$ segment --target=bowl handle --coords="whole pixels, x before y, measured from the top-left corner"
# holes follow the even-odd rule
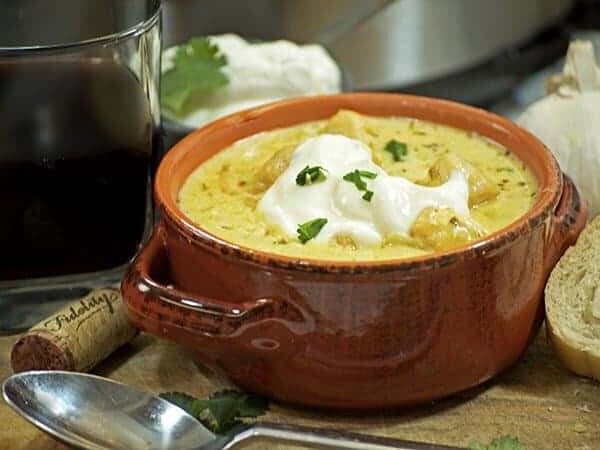
[[[567,248],[575,243],[579,234],[586,224],[588,219],[589,212],[586,203],[581,197],[574,183],[570,177],[563,173],[563,189],[561,197],[557,206],[550,220],[546,255],[547,273],[549,273]]]
[[[234,302],[187,293],[156,281],[150,274],[166,269],[166,249],[164,243],[165,228],[161,221],[156,227],[151,237],[132,262],[126,272],[121,284],[121,288],[129,319],[141,330],[161,334],[169,334],[176,338],[177,330],[185,329],[206,336],[226,337],[235,335],[242,326],[246,327],[253,323],[267,319],[277,319],[286,323],[300,325],[305,318],[298,308],[286,301],[265,298],[244,302]]]

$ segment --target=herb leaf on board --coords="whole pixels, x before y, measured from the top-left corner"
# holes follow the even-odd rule
[[[264,398],[254,394],[250,394],[236,390],[228,389],[216,393],[212,395],[207,399],[200,399],[181,392],[168,392],[160,394],[160,397],[180,407],[203,423],[209,429],[215,433],[220,434],[227,432],[242,423],[239,419],[245,417],[256,417],[264,414],[268,409],[268,401]]]
[[[470,450],[526,450],[526,448],[517,438],[509,436],[502,436],[502,437],[494,439],[487,444],[475,443],[471,444],[469,447]]]

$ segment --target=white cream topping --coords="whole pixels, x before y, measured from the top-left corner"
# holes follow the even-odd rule
[[[307,140],[297,147],[292,156],[289,166],[266,192],[257,205],[268,222],[278,226],[284,233],[296,236],[298,225],[319,218],[326,218],[328,222],[313,240],[317,242],[325,242],[338,235],[349,236],[359,245],[370,245],[379,243],[389,234],[408,234],[410,227],[422,210],[428,207],[453,209],[459,216],[468,217],[468,184],[464,174],[457,170],[452,172],[447,182],[439,186],[429,187],[418,185],[404,178],[387,175],[383,169],[372,162],[370,149],[363,143],[341,135],[325,134]],[[362,178],[373,195],[370,202],[362,198],[364,191],[359,191],[352,182],[344,180],[343,176],[357,169],[378,174],[374,179]],[[319,166],[325,169],[326,180],[304,185],[296,184],[296,176],[307,166]]]
[[[198,104],[194,112],[179,121],[189,126],[197,127],[217,118],[239,110],[286,98],[309,95],[335,93],[341,91],[341,74],[337,65],[322,46],[315,44],[299,46],[289,41],[282,40],[266,42],[250,43],[233,33],[208,37],[227,58],[227,65],[222,69],[230,82],[208,98],[202,99],[202,104]],[[162,67],[163,72],[172,68],[172,60],[177,47],[172,47],[164,51]]]

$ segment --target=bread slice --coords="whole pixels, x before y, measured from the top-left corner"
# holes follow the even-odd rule
[[[566,367],[578,374],[600,380],[600,215],[587,225],[580,235],[575,245],[566,251],[552,271],[545,288],[546,323],[549,336],[559,358]]]

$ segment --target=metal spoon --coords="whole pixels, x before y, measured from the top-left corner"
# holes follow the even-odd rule
[[[230,449],[240,442],[255,438],[300,443],[310,447],[321,447],[343,449],[403,450],[448,450],[457,448],[368,436],[277,424],[253,424],[235,434],[223,436],[213,434],[194,418],[178,407],[160,398],[106,378],[88,374],[58,371],[31,371],[12,375],[3,382],[3,396],[7,403],[25,418],[38,427],[70,445],[86,449],[190,449],[205,450]]]

